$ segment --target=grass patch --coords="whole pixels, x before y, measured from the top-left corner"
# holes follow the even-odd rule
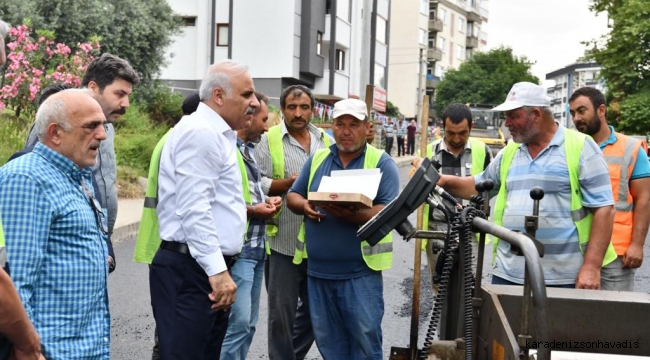
[[[0,165],[4,165],[10,156],[23,148],[26,140],[29,128],[28,122],[14,116],[8,111],[0,115]]]
[[[118,198],[144,198],[146,190],[144,186],[140,183],[139,179],[140,177],[135,169],[127,166],[122,166],[118,165],[117,170],[117,180]]]

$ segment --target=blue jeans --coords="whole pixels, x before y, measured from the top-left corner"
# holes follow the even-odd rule
[[[381,324],[384,312],[383,289],[382,273],[378,273],[358,278],[346,280],[329,280],[308,276],[308,290],[310,305],[310,314],[316,343],[321,354],[325,360],[356,360],[360,359],[369,360],[382,360],[383,356],[382,347],[382,335]]]
[[[492,276],[492,282],[490,283],[497,285],[514,285],[523,286],[523,284],[519,284],[502,278],[497,276]],[[573,289],[575,288],[575,284],[567,284],[563,285],[546,285],[546,287],[559,288],[569,288]]]
[[[245,360],[251,344],[256,328],[259,316],[259,309],[260,295],[263,279],[265,260],[259,260],[240,258],[231,269],[231,275],[237,287],[236,296],[236,300],[231,308],[227,332],[221,350],[221,359],[224,360],[234,359],[239,360]]]

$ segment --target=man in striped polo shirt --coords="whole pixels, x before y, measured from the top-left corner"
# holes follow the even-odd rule
[[[614,214],[613,199],[607,165],[597,145],[592,139],[574,131],[566,129],[554,121],[545,88],[532,83],[522,82],[514,85],[503,104],[496,107],[494,111],[505,111],[506,123],[514,142],[499,153],[485,171],[474,177],[459,177],[442,175],[438,184],[457,197],[467,198],[476,192],[474,188],[475,182],[491,179],[495,184],[494,194],[498,192],[493,221],[513,230],[525,231],[524,218],[532,213],[533,205],[529,192],[532,187],[539,186],[544,190],[545,196],[541,201],[539,223],[536,238],[544,245],[545,255],[541,260],[547,285],[553,286],[600,289],[600,269],[604,262],[611,261],[610,241]],[[524,284],[524,258],[511,253],[509,244],[501,240],[496,247],[492,282],[496,284]]]

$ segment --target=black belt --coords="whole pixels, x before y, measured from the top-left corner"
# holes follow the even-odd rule
[[[191,254],[189,248],[187,244],[174,241],[161,241],[160,248],[190,256]],[[222,255],[227,266],[227,268],[231,268],[235,263],[239,257],[237,255],[233,256]]]

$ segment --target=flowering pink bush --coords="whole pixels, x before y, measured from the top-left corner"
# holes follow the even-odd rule
[[[0,90],[0,113],[6,108],[14,109],[18,117],[22,112],[31,118],[36,110],[36,98],[41,89],[55,83],[64,83],[76,87],[80,85],[82,77],[88,65],[99,52],[100,45],[97,38],[87,43],[77,43],[77,49],[73,54],[71,48],[61,43],[54,43],[54,33],[49,31],[36,31],[37,40],[30,36],[29,26],[24,24],[17,27],[11,28],[9,34],[11,40],[7,45],[11,52],[7,55],[8,64],[4,80],[4,85]]]

